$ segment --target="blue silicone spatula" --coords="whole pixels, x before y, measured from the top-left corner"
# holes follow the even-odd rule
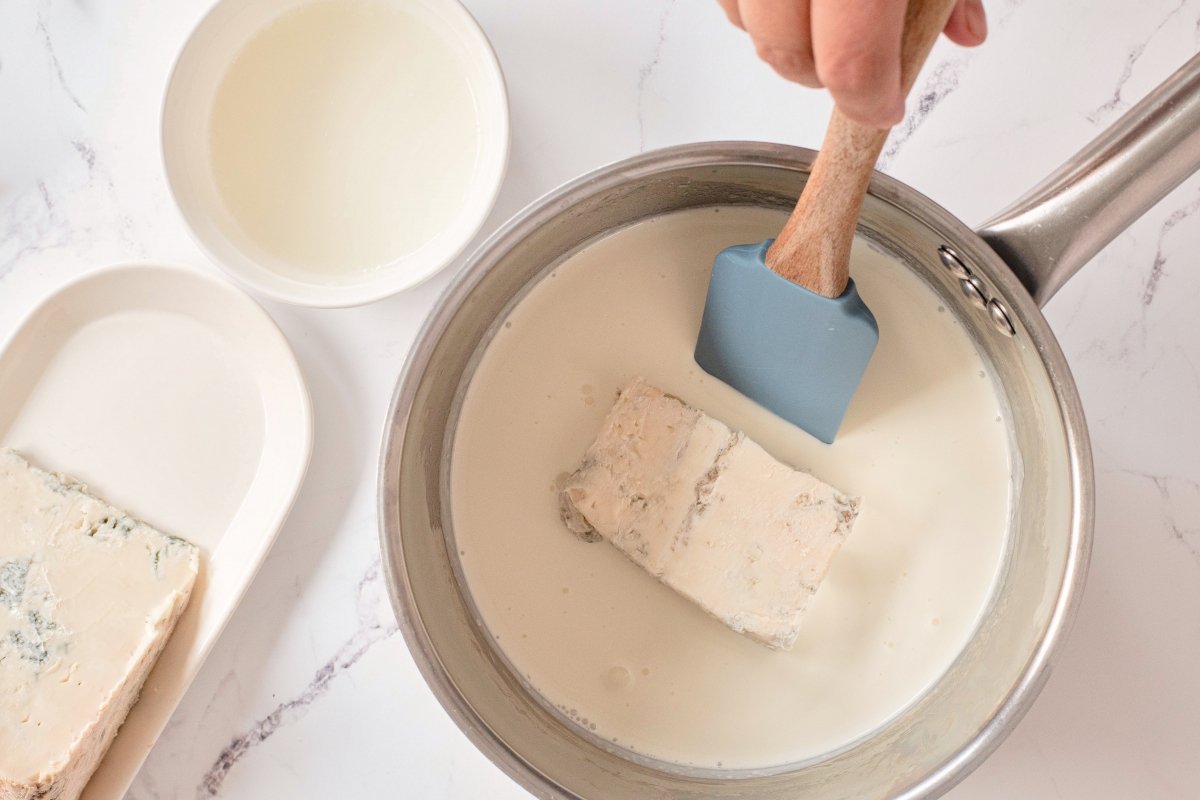
[[[775,240],[726,248],[715,258],[695,353],[696,361],[704,370],[824,442],[832,444],[880,336],[874,317],[859,295],[849,275],[851,245],[867,188],[889,130],[864,126],[835,110],[809,177],[794,211]],[[909,0],[901,44],[901,88],[907,93],[955,4],[955,0]]]

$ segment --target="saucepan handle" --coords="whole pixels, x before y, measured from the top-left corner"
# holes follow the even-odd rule
[[[1123,230],[1200,167],[1200,55],[1196,56],[1078,153],[1020,199],[983,224],[978,233],[1014,271],[1041,307],[1067,280]]]

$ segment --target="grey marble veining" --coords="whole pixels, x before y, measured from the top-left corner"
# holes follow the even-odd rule
[[[917,132],[942,101],[959,88],[962,76],[972,63],[974,54],[972,50],[966,50],[951,57],[926,66],[922,71],[928,76],[918,81],[907,101],[908,112],[905,118],[891,133],[877,163],[877,169],[885,172],[906,144]],[[992,32],[1002,30],[1015,12],[1024,4],[1025,0],[1007,0],[998,14],[993,8],[989,10],[989,27]]]
[[[1148,308],[1154,301],[1165,274],[1167,259],[1165,248],[1165,241],[1175,228],[1186,221],[1200,210],[1200,191],[1183,206],[1173,209],[1160,226],[1153,261],[1146,277],[1142,294],[1142,305]]]
[[[1200,749],[1200,693],[1192,673],[1200,655],[1200,411],[1200,332],[1194,311],[1200,298],[1200,183],[1192,182],[1158,206],[1069,284],[1047,310],[1078,380],[1091,426],[1100,482],[1096,552],[1078,626],[1042,698],[1007,743],[949,797],[956,800],[1056,797],[1107,800],[1141,797],[1192,799],[1200,768],[1184,755]],[[206,691],[186,698],[135,784],[130,799],[398,796],[455,799],[524,797],[524,793],[472,748],[437,705],[406,656],[384,595],[373,530],[374,439],[345,445],[360,464],[343,513],[316,537],[294,521],[284,528],[259,598],[278,597],[282,610],[259,619],[256,607],[241,609],[233,641],[215,651],[200,677]],[[0,4],[0,339],[8,335],[32,304],[64,282],[104,262],[142,258],[211,267],[189,239],[170,203],[156,148],[157,105],[173,52],[208,0],[80,2],[36,0]],[[526,193],[507,200],[512,208],[588,167],[650,147],[709,138],[761,138],[815,146],[829,108],[820,95],[780,85],[711,2],[532,0],[519,10],[499,0],[467,0],[500,51],[513,97],[514,156],[508,181]],[[909,115],[887,144],[879,166],[913,183],[952,211],[995,210],[996,194],[1020,191],[1054,161],[1037,162],[1033,144],[1066,156],[1200,46],[1200,0],[1167,0],[1041,3],[990,1],[991,40],[979,50],[961,51],[940,44],[910,100]],[[318,409],[317,425],[339,431],[337,415],[361,419],[364,437],[376,437],[405,349],[436,292],[426,288],[397,303],[332,312],[272,308],[306,364],[337,361],[336,368],[309,371],[308,380],[340,403]],[[576,42],[588,42],[586,65],[567,64]],[[600,120],[594,131],[571,121]],[[308,485],[310,497],[330,488]]]
[[[0,214],[0,283],[25,257],[47,248],[65,246],[71,240],[71,231],[66,221],[57,210],[45,180],[38,179],[33,187],[12,199]]]
[[[666,42],[667,28],[672,14],[676,6],[677,0],[668,0],[659,18],[657,35],[652,54],[649,60],[638,69],[637,88],[638,151],[643,152],[646,148],[646,139],[644,109],[644,105],[647,101],[646,95],[647,85],[655,69],[661,61],[663,48]]]
[[[36,22],[37,30],[41,37],[45,53],[52,67],[59,86],[69,101],[80,111],[86,112],[87,110],[82,102],[69,85],[57,53],[49,22],[49,14],[51,6],[51,0],[38,0]]]
[[[959,87],[961,74],[971,62],[969,56],[959,56],[936,64],[919,88],[913,91],[908,98],[908,111],[904,120],[891,132],[877,163],[877,169],[885,172],[904,146],[917,132],[942,101]]]
[[[358,626],[351,637],[317,670],[305,688],[297,695],[280,703],[246,731],[239,734],[219,753],[212,765],[202,776],[195,793],[197,800],[218,796],[229,772],[253,749],[267,740],[281,728],[302,718],[308,707],[326,694],[333,682],[350,669],[377,643],[397,633],[398,628],[394,619],[381,617],[378,613],[379,596],[385,592],[380,563],[376,561],[357,585]]]
[[[1131,104],[1123,97],[1124,89],[1130,80],[1139,61],[1155,37],[1169,25],[1177,20],[1192,0],[1180,0],[1177,6],[1172,9],[1150,33],[1146,39],[1131,46],[1126,55],[1123,68],[1110,98],[1088,115],[1088,119],[1097,124],[1110,122],[1115,112],[1126,109]],[[1200,31],[1200,17],[1194,21],[1195,30]]]

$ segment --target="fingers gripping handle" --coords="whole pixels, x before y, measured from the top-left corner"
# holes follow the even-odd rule
[[[839,297],[845,289],[849,278],[849,254],[857,221],[876,161],[889,131],[868,127],[849,119],[835,109],[823,143],[806,185],[795,209],[766,256],[768,266],[779,275],[825,297]],[[939,34],[945,26],[956,0],[909,0],[901,43],[901,90],[907,94]]]

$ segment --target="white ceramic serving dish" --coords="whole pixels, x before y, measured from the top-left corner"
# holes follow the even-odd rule
[[[311,409],[303,377],[286,340],[269,316],[251,298],[225,282],[185,268],[122,264],[88,274],[52,294],[29,315],[0,352],[0,444],[12,447],[41,467],[71,475],[115,505],[161,529],[194,542],[203,552],[200,578],[187,609],[108,754],[88,785],[84,798],[119,798],[124,794],[262,563],[296,496],[308,464],[312,437]]]
[[[269,257],[250,244],[220,198],[210,163],[210,123],[215,93],[232,60],[254,35],[284,14],[315,0],[221,0],[195,27],[174,65],[164,98],[161,123],[162,155],[171,193],[193,237],[215,263],[244,286],[280,301],[315,307],[345,307],[371,302],[418,284],[452,262],[478,233],[496,201],[507,164],[509,141],[509,111],[505,84],[498,60],[484,32],[458,0],[374,0],[398,3],[439,32],[454,48],[472,87],[481,135],[477,163],[466,202],[451,223],[431,241],[413,253],[367,272],[355,282],[334,284],[310,282],[296,278],[291,270],[271,268]]]

